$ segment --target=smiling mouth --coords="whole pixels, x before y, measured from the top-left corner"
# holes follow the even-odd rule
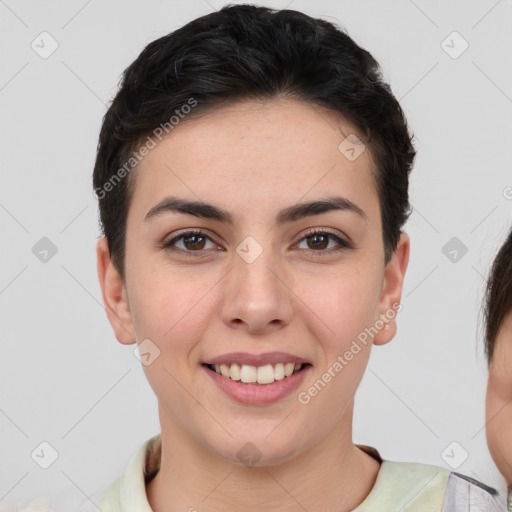
[[[283,380],[303,370],[311,365],[308,363],[303,364],[293,363],[278,363],[274,365],[269,364],[264,366],[240,365],[235,363],[231,364],[203,364],[206,368],[228,379],[247,384],[271,384],[275,381]]]

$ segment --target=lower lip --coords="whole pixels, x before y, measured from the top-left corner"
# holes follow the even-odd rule
[[[251,405],[263,405],[273,403],[278,401],[291,393],[301,385],[309,371],[312,367],[308,365],[300,371],[280,380],[276,380],[270,384],[244,383],[225,377],[202,365],[204,370],[221,390],[234,400],[240,403]]]

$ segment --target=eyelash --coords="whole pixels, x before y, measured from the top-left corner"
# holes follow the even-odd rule
[[[315,257],[319,257],[336,252],[352,248],[352,245],[335,234],[325,229],[314,229],[302,237],[297,243],[298,244],[304,240],[315,235],[327,235],[336,241],[340,245],[333,249],[325,250],[327,249],[319,250],[310,250]],[[178,249],[173,246],[176,242],[184,238],[194,235],[203,236],[214,243],[215,243],[206,233],[200,230],[188,230],[162,244],[162,248],[173,251],[180,252],[189,257],[199,257],[205,250],[192,251],[190,250]]]

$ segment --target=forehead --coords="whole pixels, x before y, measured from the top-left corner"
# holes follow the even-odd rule
[[[355,202],[365,203],[365,209],[376,210],[378,203],[373,173],[374,166],[369,150],[363,145],[354,146],[353,142],[364,138],[357,129],[337,112],[301,101],[281,98],[270,100],[244,100],[192,118],[184,119],[144,157],[137,170],[131,209],[140,210],[137,216],[143,215],[159,200],[169,193],[222,205],[237,204],[242,208],[259,201],[262,207],[269,208],[276,203],[291,203],[328,195],[342,195]],[[349,147],[356,148],[350,153],[344,153]]]

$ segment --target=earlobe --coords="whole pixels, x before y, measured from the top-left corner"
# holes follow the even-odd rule
[[[131,312],[128,301],[125,284],[111,260],[106,238],[103,236],[97,241],[97,270],[104,304],[107,317],[114,331],[116,337],[119,342],[123,344],[132,344],[136,342],[136,337],[134,331]]]
[[[397,332],[397,328],[396,319],[392,318],[386,323],[382,329],[380,329],[378,333],[374,336],[373,343],[375,345],[383,345],[387,343],[393,339]]]
[[[410,249],[410,238],[405,232],[401,234],[397,247],[391,259],[386,266],[384,274],[383,284],[379,309],[379,318],[383,324],[373,339],[373,344],[378,345],[384,345],[393,339],[396,334],[397,330],[396,316],[402,307],[400,303],[405,275],[408,265]]]

